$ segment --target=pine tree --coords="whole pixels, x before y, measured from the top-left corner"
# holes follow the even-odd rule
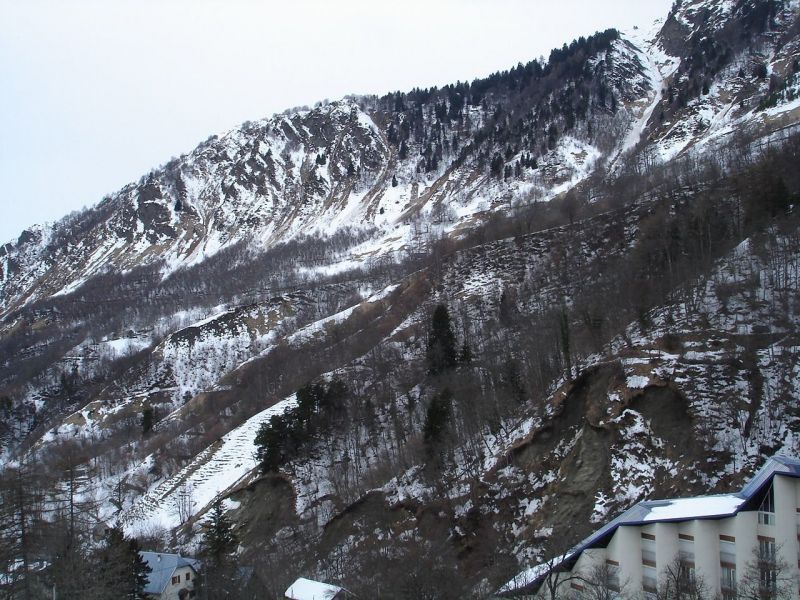
[[[496,153],[493,157],[490,164],[490,171],[492,176],[499,178],[501,177],[503,170],[503,160],[500,154]]]
[[[141,556],[138,542],[134,539],[126,539],[121,529],[115,527],[108,530],[103,545],[97,553],[98,565],[98,570],[101,575],[98,585],[99,598],[111,600],[144,600],[144,590],[147,584],[149,574],[151,570]]]
[[[407,158],[408,154],[408,146],[405,140],[403,140],[400,145],[398,153],[398,156],[400,160],[404,160]]]
[[[470,364],[472,361],[472,351],[470,346],[466,340],[465,340],[462,345],[458,360],[459,363],[466,365]]]
[[[203,539],[204,553],[217,565],[222,565],[236,548],[237,542],[230,519],[226,515],[222,505],[222,500],[218,497],[214,502],[208,518],[203,525]]]
[[[333,379],[328,385],[327,389],[322,389],[319,401],[319,406],[323,414],[328,417],[327,421],[330,421],[330,417],[336,413],[345,409],[345,401],[348,391],[346,384],[342,381],[338,379]]]
[[[232,597],[231,593],[235,587],[235,579],[236,565],[232,555],[237,546],[237,542],[231,521],[226,515],[222,505],[222,500],[218,497],[214,502],[208,518],[203,524],[202,544],[203,548],[203,554],[206,558],[206,582],[207,586],[206,595],[210,598],[221,598]]]
[[[426,420],[423,429],[424,440],[428,444],[434,444],[439,441],[446,430],[451,413],[452,393],[447,387],[439,393],[434,395],[428,408],[426,416]]]
[[[141,427],[142,425],[142,434],[146,435],[152,430],[153,422],[153,411],[152,407],[147,407],[143,409],[142,414]]]
[[[448,309],[445,305],[439,304],[433,312],[431,331],[429,336],[427,352],[428,372],[433,375],[439,374],[455,367],[457,362],[456,342]]]
[[[559,317],[559,325],[562,351],[566,367],[568,380],[572,380],[572,371],[571,352],[570,335],[569,318],[565,307],[562,307]]]
[[[297,405],[292,414],[294,418],[293,428],[295,435],[300,443],[305,440],[303,439],[313,434],[313,418],[319,407],[325,394],[325,389],[322,385],[309,383],[297,390]]]
[[[273,472],[278,470],[284,459],[284,445],[289,436],[289,428],[286,419],[281,415],[273,415],[268,423],[262,423],[257,433],[255,440],[255,444],[257,448],[257,454],[261,467],[262,472]]]

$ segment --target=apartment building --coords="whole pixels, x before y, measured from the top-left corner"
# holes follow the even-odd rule
[[[757,589],[758,597],[776,597],[775,590],[782,589],[799,599],[800,569],[800,460],[777,455],[770,459],[738,493],[640,502],[588,537],[562,557],[524,572],[505,585],[499,593],[500,597],[543,598],[556,589],[558,598],[578,598],[586,587],[601,584],[621,598],[656,597],[656,592],[668,585],[702,585],[706,597],[731,600],[746,587]]]

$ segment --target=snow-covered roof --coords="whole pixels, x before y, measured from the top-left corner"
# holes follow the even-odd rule
[[[151,569],[151,571],[148,575],[148,581],[144,591],[147,594],[161,594],[171,580],[171,576],[177,568],[188,566],[197,571],[199,567],[199,561],[191,558],[185,558],[176,554],[161,553],[145,551],[141,551],[140,555]]]
[[[343,588],[333,585],[307,579],[300,577],[285,591],[285,598],[292,600],[330,600],[336,597]]]
[[[800,478],[800,460],[784,456],[775,456],[770,458],[740,491],[736,493],[663,500],[642,501],[636,504],[590,535],[568,552],[559,560],[536,565],[520,573],[502,587],[498,593],[505,594],[518,590],[526,589],[543,579],[550,569],[575,561],[584,550],[592,547],[604,545],[620,526],[644,525],[659,522],[677,522],[698,519],[720,519],[734,516],[748,504],[772,479],[777,474]]]
[[[685,519],[724,517],[734,514],[744,502],[744,498],[737,494],[707,496],[669,500],[655,501],[643,503],[648,510],[642,521],[649,522]]]

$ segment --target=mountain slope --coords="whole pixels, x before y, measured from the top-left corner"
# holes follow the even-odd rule
[[[5,471],[40,460],[42,473],[63,472],[62,460],[87,472],[82,496],[98,503],[92,519],[118,525],[154,545],[193,548],[205,512],[218,494],[237,521],[240,560],[275,574],[263,588],[278,595],[299,568],[369,594],[376,573],[402,597],[418,597],[420,588],[482,596],[523,567],[646,495],[717,489],[745,478],[764,454],[797,451],[794,376],[797,327],[797,120],[798,2],[682,1],[650,32],[604,32],[553,51],[546,65],[535,61],[469,84],[336,102],[243,125],[154,171],[82,213],[30,230],[0,250],[0,435]],[[429,359],[430,314],[440,304],[448,307],[461,362],[439,373]],[[253,438],[260,429],[285,426],[278,471],[260,472]],[[432,437],[430,406],[447,403],[445,432]],[[309,409],[301,400],[342,383],[346,391]],[[407,573],[409,561],[430,568]]]

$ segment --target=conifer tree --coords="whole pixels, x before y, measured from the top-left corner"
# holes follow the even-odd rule
[[[236,565],[232,555],[236,548],[237,542],[231,521],[226,515],[222,505],[222,500],[218,497],[214,502],[208,518],[204,523],[202,538],[203,554],[207,560],[205,565],[206,573],[206,595],[211,599],[231,597],[231,592],[236,586]]]
[[[433,312],[431,331],[429,335],[427,352],[428,372],[433,375],[439,374],[455,367],[457,363],[457,353],[455,336],[452,329],[451,319],[447,307],[440,303]]]
[[[144,590],[147,584],[149,574],[151,570],[141,556],[138,542],[134,539],[127,539],[121,529],[115,527],[108,530],[103,545],[99,550],[97,555],[98,569],[100,576],[98,593],[96,597],[111,600],[145,600]]]
[[[503,170],[503,160],[499,153],[495,153],[491,161],[490,166],[490,171],[492,176],[499,178],[502,176]]]
[[[153,424],[153,408],[148,406],[142,410],[142,420],[141,418],[142,434],[147,435],[152,430]]]
[[[236,547],[237,543],[232,524],[222,506],[222,500],[218,497],[213,504],[208,518],[203,525],[203,539],[204,553],[217,565],[223,564]]]
[[[406,159],[408,155],[408,148],[407,144],[405,140],[403,140],[400,145],[399,149],[398,154],[399,159],[402,160]]]
[[[569,318],[565,307],[562,307],[559,317],[559,328],[561,341],[561,345],[564,361],[566,366],[567,376],[570,381],[572,378],[572,369],[571,352],[570,335]]]
[[[439,393],[433,396],[427,411],[425,423],[423,427],[423,433],[426,444],[434,444],[440,440],[446,430],[451,413],[452,393],[447,387]]]
[[[470,346],[466,340],[465,340],[462,345],[458,360],[459,363],[467,365],[472,362],[472,351]]]
[[[268,423],[262,423],[256,435],[255,442],[257,449],[257,454],[261,469],[264,473],[277,471],[284,459],[284,445],[289,435],[289,428],[286,419],[281,415],[273,415]]]

